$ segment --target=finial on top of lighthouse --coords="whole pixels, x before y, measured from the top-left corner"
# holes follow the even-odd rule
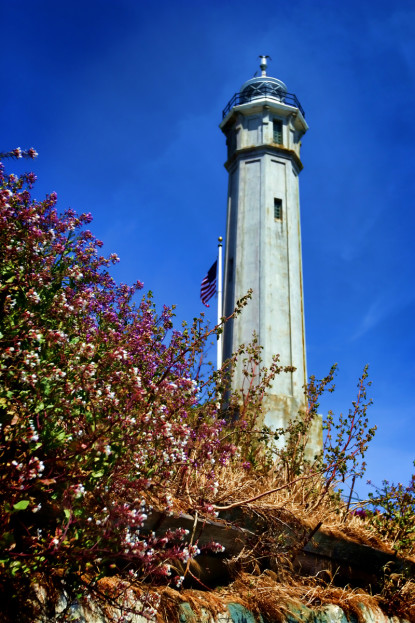
[[[261,60],[260,67],[262,72],[262,76],[266,76],[267,60],[268,59],[272,60],[270,56],[268,55],[260,55],[259,57]]]

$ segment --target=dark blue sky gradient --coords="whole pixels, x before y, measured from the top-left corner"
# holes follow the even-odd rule
[[[40,156],[30,167],[37,173],[36,197],[55,190],[62,210],[68,207],[94,214],[92,231],[104,241],[106,253],[117,252],[121,259],[114,276],[128,283],[141,279],[155,294],[157,304],[177,304],[177,319],[190,319],[203,310],[199,298],[200,281],[215,258],[217,235],[224,235],[227,186],[225,140],[218,128],[222,109],[244,81],[258,70],[258,54],[270,54],[269,74],[282,79],[302,103],[310,129],[303,141],[303,171],[300,178],[308,373],[323,376],[335,360],[339,363],[338,389],[321,407],[347,412],[353,398],[357,379],[365,363],[369,363],[374,403],[369,419],[380,428],[368,454],[368,477],[380,484],[383,478],[408,482],[415,453],[414,373],[415,319],[414,269],[415,7],[412,1],[350,0],[346,3],[317,0],[263,0],[256,5],[247,1],[203,1],[75,0],[14,0],[0,5],[2,32],[2,150],[35,146]],[[29,164],[10,163],[17,173]],[[364,481],[358,490],[365,495]]]

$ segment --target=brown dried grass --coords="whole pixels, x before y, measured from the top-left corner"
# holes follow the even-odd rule
[[[163,589],[160,594],[161,600],[157,619],[158,623],[180,623],[180,604],[188,603],[196,616],[201,615],[204,610],[214,617],[225,611],[226,605],[230,603],[239,603],[254,614],[265,616],[267,620],[273,620],[277,623],[285,623],[288,612],[293,617],[296,611],[300,613],[303,607],[318,610],[328,605],[339,606],[347,616],[354,615],[360,623],[364,623],[364,613],[361,606],[364,606],[375,614],[380,613],[405,618],[409,621],[415,621],[415,584],[411,582],[403,582],[399,596],[395,595],[392,606],[385,596],[373,596],[360,589],[342,588],[323,583],[316,578],[301,578],[291,575],[281,582],[275,573],[269,570],[259,575],[241,573],[233,583],[226,587],[208,592],[191,589],[185,589],[179,592],[169,588]]]
[[[200,502],[200,490],[206,493],[205,502],[221,507],[233,506],[232,512],[220,512],[220,519],[242,524],[250,516],[260,523],[262,519],[266,528],[252,548],[246,548],[234,559],[229,562],[229,568],[235,580],[225,588],[202,591],[188,588],[178,591],[171,588],[155,589],[161,596],[158,621],[179,622],[179,605],[187,602],[197,615],[204,609],[214,615],[222,613],[227,602],[238,602],[256,614],[264,614],[282,622],[289,604],[317,608],[330,604],[337,605],[348,615],[353,615],[362,621],[362,604],[375,611],[380,608],[387,613],[415,621],[415,584],[402,578],[398,583],[387,583],[381,595],[370,595],[363,590],[336,586],[329,580],[296,576],[291,563],[297,551],[303,547],[315,528],[321,525],[325,531],[337,537],[373,547],[394,554],[391,544],[380,538],[373,527],[368,522],[349,513],[347,505],[332,491],[325,493],[324,482],[318,473],[302,474],[291,483],[287,483],[284,475],[278,468],[247,472],[238,465],[229,464],[217,471],[218,488],[214,495],[209,493],[209,481],[203,473],[189,475],[189,481],[173,483],[169,492],[173,498],[173,512],[204,515]],[[155,495],[148,499],[154,507],[162,509]],[[265,557],[274,560],[263,573]],[[212,520],[212,514],[205,514]],[[292,539],[286,538],[291,533]]]
[[[218,490],[208,501],[219,507],[233,506],[232,512],[221,512],[220,517],[235,523],[243,523],[247,516],[254,516],[259,523],[262,519],[267,528],[253,547],[242,551],[239,556],[229,562],[229,567],[235,578],[234,582],[220,591],[202,592],[189,589],[180,592],[168,590],[162,599],[171,617],[178,600],[190,603],[195,612],[205,608],[213,613],[221,612],[224,603],[237,601],[255,613],[271,615],[277,621],[283,621],[288,604],[301,604],[313,608],[331,604],[339,606],[348,615],[353,615],[362,621],[362,604],[374,611],[381,609],[391,615],[406,617],[409,621],[415,621],[415,583],[402,577],[398,584],[386,583],[381,595],[370,595],[363,590],[337,587],[330,581],[296,576],[291,564],[292,557],[304,544],[315,528],[321,525],[325,531],[336,537],[377,548],[393,555],[392,544],[382,539],[368,522],[351,514],[347,506],[334,491],[325,492],[324,483],[319,474],[301,474],[295,482],[287,483],[282,472],[276,468],[267,471],[246,472],[238,465],[226,465],[217,472]],[[207,490],[208,480],[201,474],[187,484],[186,494],[175,498],[174,510],[194,513],[198,492]],[[262,573],[264,557],[270,557],[275,559],[268,570]],[[291,530],[293,538],[287,540],[287,535]]]
[[[270,470],[266,473],[245,472],[239,465],[225,465],[218,473],[218,491],[209,501],[220,507],[232,505],[269,518],[274,515],[279,516],[282,512],[291,517],[296,526],[300,523],[311,530],[319,524],[334,535],[345,537],[356,542],[378,548],[387,552],[393,553],[392,545],[379,536],[372,525],[348,512],[347,506],[333,490],[323,495],[324,482],[319,474],[302,474],[296,482],[287,483],[282,473],[277,469]],[[175,498],[175,511],[193,513],[197,491],[207,491],[207,481],[202,475],[189,486],[189,495],[183,498]],[[279,489],[263,497],[257,497],[273,489]],[[254,501],[246,501],[256,497]]]
[[[329,604],[338,606],[348,615],[354,614],[360,623],[364,621],[361,606],[364,605],[375,612],[380,610],[378,600],[363,591],[345,589],[332,586],[323,586],[315,579],[310,579],[306,582],[292,577],[281,584],[272,571],[267,571],[258,576],[246,573],[242,573],[232,584],[225,588],[210,592],[203,592],[192,589],[186,589],[180,592],[168,588],[163,590],[161,594],[161,603],[158,618],[158,623],[180,623],[180,604],[188,603],[197,617],[203,610],[210,613],[214,617],[225,610],[227,603],[238,603],[256,615],[265,615],[268,620],[272,619],[277,623],[285,623],[289,612],[291,617],[305,606],[311,609],[316,609]]]

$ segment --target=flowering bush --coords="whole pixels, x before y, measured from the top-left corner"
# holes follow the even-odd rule
[[[147,515],[151,499],[157,499],[168,513],[171,506],[170,490],[176,480],[180,485],[204,472],[204,489],[194,503],[204,506],[204,496],[215,489],[214,460],[225,462],[235,453],[235,447],[219,440],[223,425],[214,402],[206,403],[202,412],[198,409],[200,361],[209,332],[200,320],[180,331],[173,330],[173,310],[166,307],[158,316],[149,295],[136,304],[133,299],[142,284],[116,285],[107,268],[119,260],[115,254],[106,259],[100,255],[101,244],[85,226],[91,222],[91,214],[76,215],[71,209],[58,216],[55,192],[39,203],[30,197],[35,175],[8,175],[0,168],[0,305],[0,380],[0,454],[0,537],[2,573],[20,577],[41,570],[64,568],[70,573],[93,569],[101,576],[114,570],[139,572],[140,577],[164,578],[171,573],[166,561],[185,561],[196,553],[196,548],[189,547],[180,531],[146,539],[139,532]],[[36,155],[16,149],[10,156]]]
[[[369,520],[379,533],[383,537],[392,542],[393,548],[400,553],[413,554],[415,550],[415,474],[413,474],[410,482],[407,487],[400,483],[396,485],[385,480],[384,479],[382,488],[375,486],[375,493],[371,492],[369,494],[370,505],[373,509],[368,512]]]

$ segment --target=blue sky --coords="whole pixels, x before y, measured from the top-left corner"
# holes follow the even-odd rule
[[[1,3],[2,43],[2,150],[35,146],[40,156],[30,167],[37,173],[36,197],[55,190],[62,210],[68,207],[94,213],[93,232],[104,241],[106,253],[117,252],[121,259],[115,278],[130,283],[140,278],[154,293],[157,304],[177,304],[177,319],[190,319],[203,310],[199,298],[200,281],[215,258],[217,237],[225,234],[227,181],[225,139],[218,128],[222,109],[244,81],[258,70],[258,54],[270,54],[269,74],[282,79],[302,103],[310,129],[303,141],[300,183],[308,372],[323,377],[334,362],[339,362],[337,390],[321,408],[348,412],[363,365],[370,364],[372,406],[369,420],[379,428],[367,456],[367,477],[380,484],[383,479],[408,482],[415,456],[414,359],[415,341],[414,238],[415,50],[415,6],[412,1],[350,0],[346,3],[317,0],[216,1],[76,0],[17,0]],[[362,482],[358,491],[364,496],[367,487]],[[12,170],[19,172],[21,163],[12,163]]]

